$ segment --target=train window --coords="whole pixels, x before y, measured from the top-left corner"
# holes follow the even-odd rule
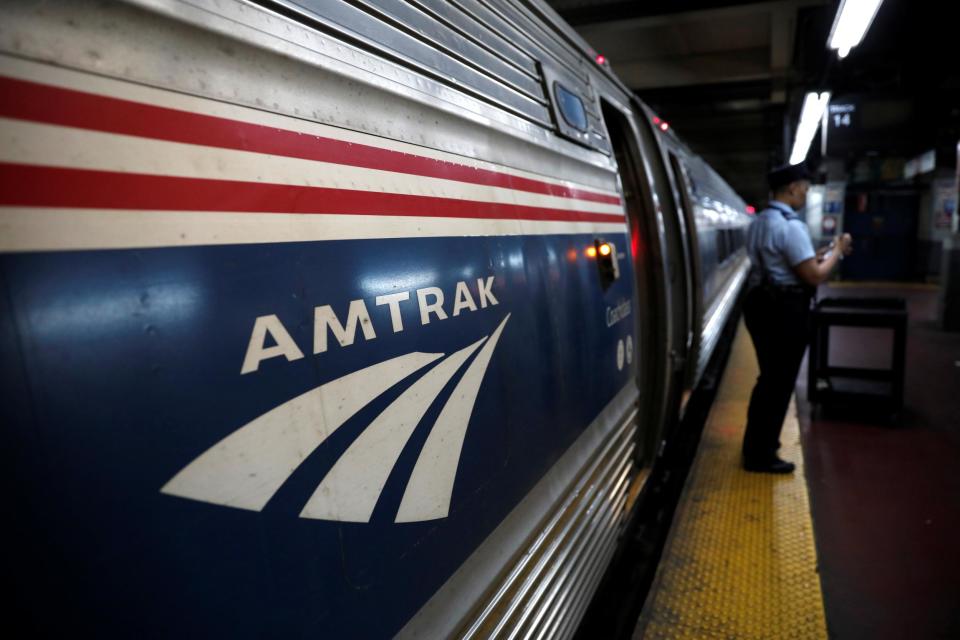
[[[582,99],[577,95],[567,89],[557,81],[554,85],[554,92],[556,97],[559,110],[565,121],[571,126],[580,131],[586,131],[588,124],[587,114]]]
[[[738,227],[734,232],[735,250],[740,250],[745,244],[745,227]]]

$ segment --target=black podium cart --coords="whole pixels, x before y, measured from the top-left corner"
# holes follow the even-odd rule
[[[808,399],[820,405],[865,405],[889,414],[897,414],[903,406],[906,334],[908,314],[903,298],[826,298],[817,301],[812,314],[812,330],[808,370]],[[892,365],[891,369],[877,369],[829,366],[830,328],[834,326],[885,328],[893,329],[893,344]]]

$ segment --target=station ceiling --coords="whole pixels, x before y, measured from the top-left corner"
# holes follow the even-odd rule
[[[548,0],[549,4],[587,40],[594,49],[608,58],[614,71],[752,204],[762,204],[766,198],[765,175],[770,167],[786,162],[804,93],[828,88],[835,98],[870,103],[866,128],[828,151],[828,156],[849,162],[864,154],[884,154],[908,157],[938,146],[946,159],[960,136],[960,75],[952,23],[941,4],[885,0],[864,41],[840,62],[825,46],[839,2],[835,0],[784,0],[755,2],[712,0]],[[873,120],[882,125],[874,132],[868,127]],[[816,164],[819,160],[818,149],[809,158]]]

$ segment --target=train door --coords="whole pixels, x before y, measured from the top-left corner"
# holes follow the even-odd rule
[[[700,329],[703,321],[703,309],[702,288],[697,285],[702,279],[692,201],[690,196],[689,181],[685,168],[676,153],[671,150],[668,154],[675,183],[678,208],[681,215],[679,220],[684,241],[686,295],[687,309],[687,364],[680,407],[681,417],[695,381],[697,356],[700,346]]]
[[[669,346],[666,390],[661,421],[662,427],[662,440],[667,440],[672,430],[679,422],[684,401],[689,371],[694,368],[692,359],[695,333],[693,299],[696,281],[692,277],[689,255],[694,241],[684,213],[679,184],[669,163],[665,144],[654,124],[658,120],[642,105],[637,105],[637,111],[645,116],[638,124],[641,138],[649,151],[651,176],[661,204],[658,222],[661,228],[660,238],[663,244],[664,272],[668,294],[665,307],[669,313],[668,342]]]
[[[688,236],[677,184],[672,174],[664,144],[654,126],[655,119],[652,113],[640,105],[638,111],[646,116],[639,124],[642,137],[646,138],[651,150],[651,165],[654,184],[660,196],[661,204],[660,224],[662,228],[662,240],[664,244],[665,274],[669,294],[667,302],[669,311],[669,348],[667,393],[664,399],[662,440],[667,440],[679,421],[684,403],[687,374],[691,360],[692,330],[690,297],[693,286],[689,276],[690,272],[688,257]]]
[[[671,389],[673,330],[671,321],[676,303],[670,287],[672,265],[668,254],[669,246],[664,237],[665,229],[661,190],[650,164],[657,161],[657,155],[650,135],[643,135],[643,126],[637,127],[625,109],[602,99],[602,111],[617,164],[630,226],[632,258],[637,290],[636,297],[638,308],[635,318],[635,332],[639,341],[635,347],[639,365],[637,371],[640,400],[639,413],[643,426],[639,450],[640,464],[650,464],[659,452]]]

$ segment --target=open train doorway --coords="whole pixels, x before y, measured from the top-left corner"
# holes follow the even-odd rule
[[[634,315],[635,333],[638,337],[634,355],[638,363],[637,382],[640,392],[639,408],[641,441],[638,448],[639,463],[644,466],[652,465],[661,447],[665,400],[669,392],[670,346],[669,297],[668,282],[658,220],[660,204],[656,192],[649,179],[650,171],[635,126],[625,111],[602,99],[602,111],[615,157],[630,230],[632,266],[635,274],[637,311]]]

